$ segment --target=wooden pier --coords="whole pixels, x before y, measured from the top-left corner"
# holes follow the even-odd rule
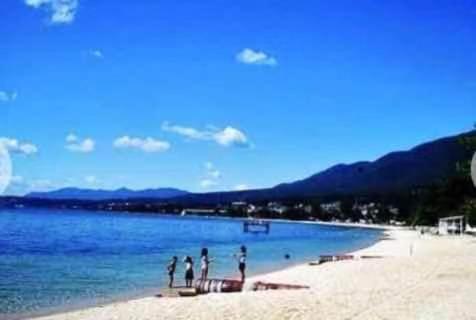
[[[269,221],[257,220],[248,220],[243,222],[243,232],[246,233],[264,233],[268,234],[270,231],[270,223]]]

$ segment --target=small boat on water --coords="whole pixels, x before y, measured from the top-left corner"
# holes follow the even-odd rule
[[[270,231],[270,223],[271,222],[262,220],[256,219],[250,219],[243,222],[243,232],[248,233],[264,233],[268,234]]]

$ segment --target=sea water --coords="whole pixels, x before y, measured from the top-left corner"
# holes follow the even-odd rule
[[[0,319],[10,319],[61,311],[84,306],[101,304],[116,300],[159,293],[166,285],[168,279],[166,268],[168,262],[174,255],[179,257],[176,276],[177,285],[183,284],[184,267],[181,261],[185,255],[193,256],[195,263],[195,275],[199,274],[200,249],[206,246],[209,250],[209,256],[214,259],[210,266],[209,277],[239,278],[237,262],[233,256],[242,244],[248,247],[247,272],[251,275],[275,270],[315,259],[321,254],[333,254],[349,252],[373,244],[380,236],[380,230],[297,223],[272,222],[269,234],[243,233],[243,220],[234,219],[145,214],[55,210],[36,210],[0,210]]]

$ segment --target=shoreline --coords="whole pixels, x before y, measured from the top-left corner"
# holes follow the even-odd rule
[[[153,319],[258,319],[314,319],[317,315],[324,319],[455,319],[475,319],[474,314],[473,302],[476,298],[476,255],[476,241],[474,237],[438,237],[426,235],[421,236],[415,231],[402,228],[389,228],[384,231],[385,237],[371,246],[351,252],[356,255],[384,255],[383,259],[356,260],[331,262],[316,266],[302,264],[281,270],[251,277],[247,282],[259,281],[304,285],[309,285],[311,289],[299,290],[249,291],[227,294],[211,294],[189,298],[161,298],[149,297],[110,304],[108,305],[36,318],[43,320],[80,320],[93,319],[98,320]]]
[[[80,312],[85,310],[100,309],[119,304],[125,304],[136,301],[153,298],[168,299],[173,299],[184,300],[183,297],[158,296],[169,288],[159,287],[156,289],[151,289],[146,292],[131,295],[125,294],[121,296],[102,303],[86,302],[58,308],[52,308],[36,314],[20,314],[5,318],[5,320],[41,319],[54,319],[60,320],[62,315]],[[281,219],[263,219],[261,220],[281,223],[319,225],[332,227],[353,228],[359,228],[377,230],[382,230],[381,237],[375,242],[369,246],[364,246],[356,250],[351,251],[339,252],[339,254],[353,254],[371,247],[384,239],[386,230],[399,227],[372,224],[372,225],[367,224],[340,222],[310,221],[300,221]],[[273,274],[308,265],[312,260],[305,262],[298,262],[295,264],[274,270],[263,272],[252,273],[247,279],[247,283],[256,281]],[[229,219],[245,221],[246,218],[222,217],[213,217],[191,216],[192,218]],[[205,294],[200,297],[206,297]]]
[[[95,300],[82,301],[65,306],[54,307],[46,308],[38,312],[29,312],[17,314],[10,314],[0,315],[0,320],[43,319],[81,311],[90,309],[103,308],[112,305],[125,303],[154,297],[167,292],[168,288],[162,287],[159,287],[131,293],[126,293],[112,297],[103,301],[93,301]],[[377,230],[383,231],[379,236],[376,241],[369,245],[372,246],[381,241],[384,236],[383,232],[388,226],[338,222],[308,221],[300,221],[281,219],[263,219],[276,223],[295,224],[318,225],[330,227],[347,228],[357,228]],[[265,271],[250,272],[248,279],[250,280],[268,275],[273,273],[291,269],[308,263],[314,259],[297,261],[291,265],[283,267],[279,266],[271,267]],[[228,219],[244,221],[247,219],[230,217],[212,217],[190,216],[191,218]],[[162,299],[184,299],[179,297],[172,297],[166,296]],[[338,253],[340,254],[349,254],[355,251],[355,249],[352,251],[344,251]],[[367,244],[356,250],[361,250],[368,247]],[[271,266],[274,264],[270,263]]]
[[[363,255],[367,254],[367,251],[378,245],[381,241],[385,241],[385,239],[390,233],[391,229],[387,229],[383,226],[379,225],[380,226],[369,227],[369,229],[382,229],[382,236],[374,243],[369,246],[364,246],[356,250],[345,252],[339,252],[334,254],[343,255],[351,255],[356,256]],[[282,272],[285,272],[290,270],[307,266],[311,263],[318,261],[317,260],[312,260],[305,263],[298,263],[294,265],[285,267],[278,270],[253,275],[246,280],[250,282],[260,281],[273,275],[274,274],[278,274]],[[336,225],[332,223],[332,226],[345,227],[351,227],[366,228],[359,225],[349,225],[352,223],[344,223]],[[331,223],[316,222],[317,224],[330,225]]]
[[[44,307],[40,309],[26,312],[0,314],[0,319],[5,320],[12,320],[38,318],[78,311],[91,308],[108,306],[108,305],[141,299],[151,297],[166,291],[161,285],[157,285],[156,287],[128,292],[120,293],[110,297],[95,299],[89,299],[67,304],[62,306]],[[281,265],[270,260],[266,268],[253,268],[257,270],[249,273],[248,277],[255,277],[265,275],[269,273],[275,272],[292,268],[298,265],[306,263],[318,257],[314,255],[298,259],[285,266]],[[328,227],[348,228],[376,229],[378,226],[361,225],[353,224],[347,224],[331,222],[311,221],[300,221],[280,219],[278,220],[270,220],[274,223],[279,224],[302,225],[312,225]],[[211,217],[191,216],[187,219],[202,219],[207,218],[213,220],[217,219],[222,220],[233,220],[241,222],[247,220],[242,218],[224,217]],[[371,245],[381,238],[381,234],[377,235],[368,243],[360,244],[363,246]],[[237,274],[229,273],[230,279],[237,279]],[[361,247],[355,246],[356,247],[341,251],[343,253]],[[168,217],[172,215],[165,215]],[[320,252],[323,254],[326,252]]]

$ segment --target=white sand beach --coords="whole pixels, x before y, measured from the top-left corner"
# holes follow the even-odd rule
[[[58,320],[62,319],[77,320],[102,320],[201,319],[205,320],[260,319],[459,319],[476,319],[476,237],[447,237],[421,236],[416,232],[403,229],[392,229],[387,231],[388,237],[372,246],[355,253],[361,255],[381,255],[386,257],[379,259],[372,259],[332,262],[317,266],[303,265],[249,279],[250,283],[257,280],[281,283],[307,285],[311,288],[303,290],[246,292],[229,294],[212,294],[188,298],[163,298],[151,297],[39,318],[43,320]]]

